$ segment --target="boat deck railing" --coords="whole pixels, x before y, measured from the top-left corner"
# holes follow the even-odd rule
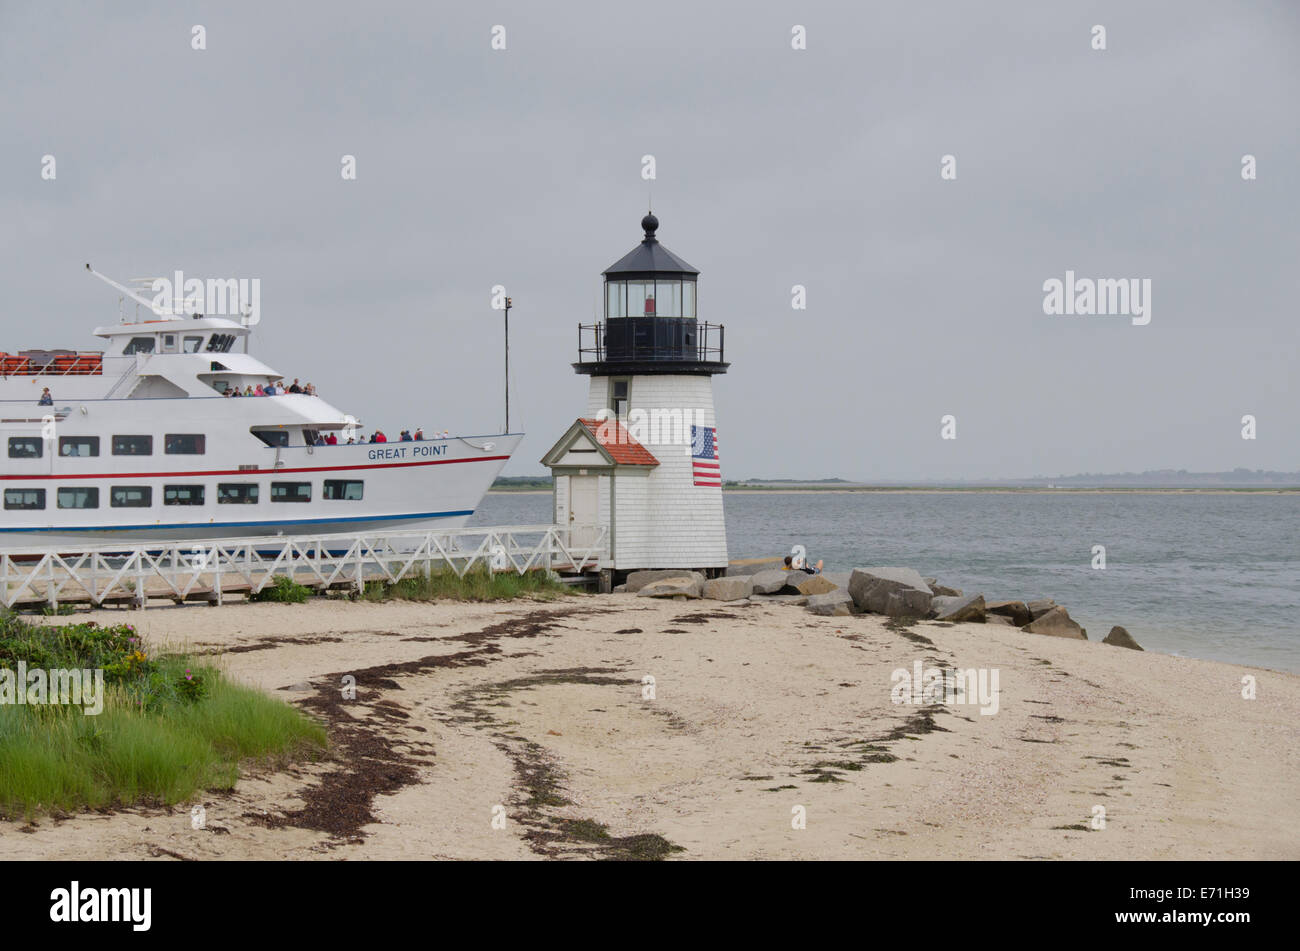
[[[545,571],[552,574],[595,572],[609,564],[607,527],[571,529],[552,524],[411,531],[154,542],[138,545],[106,543],[78,548],[66,545],[11,549],[0,552],[0,604],[9,609],[48,607],[51,611],[70,604],[146,606],[150,600],[223,602],[224,596],[256,594],[284,577],[319,592],[337,589],[364,590],[367,581],[392,582],[449,568],[461,577],[477,566],[497,572]]]

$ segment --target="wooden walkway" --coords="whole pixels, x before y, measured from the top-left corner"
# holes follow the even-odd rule
[[[588,546],[578,549],[569,545],[569,530],[554,525],[469,528],[428,532],[402,532],[180,541],[134,546],[108,543],[71,551],[34,547],[0,552],[0,604],[9,609],[51,608],[66,604],[146,606],[151,600],[204,601],[218,606],[229,595],[246,596],[261,591],[281,576],[318,591],[338,589],[362,590],[368,581],[390,582],[447,568],[462,576],[477,565],[500,571],[591,574],[607,565],[607,532],[602,528]]]

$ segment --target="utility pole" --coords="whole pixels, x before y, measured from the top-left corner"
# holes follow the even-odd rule
[[[509,312],[512,306],[512,301],[511,297],[506,297],[504,309],[505,329],[504,337],[505,353],[505,426],[504,433],[509,433],[509,316]]]

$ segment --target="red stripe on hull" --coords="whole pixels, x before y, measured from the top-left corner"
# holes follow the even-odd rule
[[[508,460],[510,455],[491,456],[411,462],[341,466],[244,470],[212,470],[118,473],[75,474],[0,475],[0,480],[34,481],[39,480],[114,479],[219,476],[238,476],[247,477],[296,473],[367,470],[376,469],[389,469],[407,467]]]

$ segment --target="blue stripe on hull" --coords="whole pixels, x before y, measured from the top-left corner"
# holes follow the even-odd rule
[[[235,528],[292,526],[335,524],[343,525],[361,522],[372,522],[437,518],[446,518],[472,515],[475,510],[456,510],[452,511],[415,513],[396,515],[378,515],[347,517],[326,517],[288,520],[266,520],[212,523],[186,523],[92,526],[0,527],[0,533],[56,534],[89,532],[103,532],[107,533],[191,530],[202,533]]]

